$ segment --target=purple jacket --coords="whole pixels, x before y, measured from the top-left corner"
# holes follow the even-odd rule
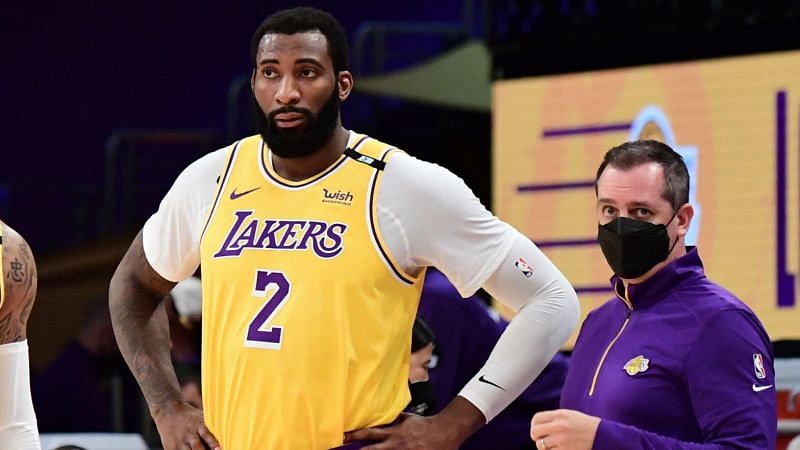
[[[437,363],[430,371],[430,377],[438,402],[432,413],[438,412],[446,406],[483,365],[508,323],[488,308],[482,300],[475,296],[463,300],[455,288],[441,272],[429,267],[426,277],[418,314],[431,328],[435,335]],[[502,450],[535,449],[535,445],[529,438],[531,416],[538,411],[556,408],[568,367],[568,358],[561,354],[557,354],[536,380],[507,408],[473,435],[461,446],[461,450]]]
[[[612,283],[618,296],[589,314],[582,327],[572,354],[571,365],[561,396],[561,407],[581,411],[601,418],[593,449],[771,449],[775,447],[777,421],[772,347],[768,335],[754,313],[731,293],[706,278],[696,248],[690,247],[686,255],[674,261],[643,283],[629,286],[626,299],[622,281],[614,277]]]

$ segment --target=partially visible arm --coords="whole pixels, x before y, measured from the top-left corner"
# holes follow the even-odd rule
[[[617,446],[621,445],[628,446],[627,448],[638,448],[654,450],[718,450],[731,449],[772,448],[774,447],[756,447],[742,446],[731,443],[712,442],[702,443],[685,442],[620,423],[601,419],[594,442],[594,448],[626,448]]]
[[[40,449],[36,418],[31,397],[28,350],[26,339],[26,329],[28,317],[33,306],[37,288],[37,273],[35,264],[30,248],[22,237],[4,223],[0,222],[3,242],[0,274],[3,287],[3,302],[0,306],[0,406],[0,449]]]
[[[23,341],[27,338],[26,329],[27,321],[35,300],[37,289],[37,271],[34,259],[30,248],[24,239],[10,227],[0,221],[0,227],[3,227],[2,240],[3,238],[2,273],[5,293],[3,304],[0,308],[0,344]]]
[[[704,444],[682,442],[625,425],[603,420],[598,429],[595,445],[601,448],[615,448],[624,443],[639,448],[666,449],[758,449],[774,448],[777,430],[777,410],[775,394],[773,361],[770,341],[762,327],[750,313],[732,309],[718,313],[706,322],[700,335],[693,344],[684,364],[684,378],[692,405],[692,411],[700,427]],[[761,355],[763,362],[763,378],[759,378],[753,359],[756,354]]]
[[[717,313],[704,324],[702,332],[693,344],[684,364],[684,376],[694,412],[705,442],[718,444],[725,448],[774,448],[777,434],[777,410],[772,345],[767,334],[752,312],[741,309],[732,309]],[[760,358],[759,369],[754,361],[757,354]]]
[[[459,394],[472,402],[491,420],[523,392],[544,369],[576,327],[579,316],[579,306],[576,293],[567,280],[549,259],[529,240],[518,233],[514,233],[512,249],[500,261],[494,272],[484,284],[484,288],[500,302],[518,311],[498,341],[484,366]]]
[[[769,340],[763,328],[750,313],[738,309],[719,312],[703,325],[703,331],[693,344],[684,364],[683,376],[692,404],[692,411],[702,433],[702,443],[682,441],[611,420],[592,418],[573,410],[561,410],[538,413],[532,420],[532,438],[537,441],[544,436],[548,446],[584,449],[627,448],[658,450],[683,449],[687,450],[760,449],[774,448],[777,424],[773,361]],[[753,361],[755,355],[762,355],[761,371]],[[586,418],[599,420],[599,426],[591,421]],[[592,436],[587,442],[581,436]]]
[[[378,441],[378,444],[362,447],[363,450],[398,450],[402,449],[427,450],[456,450],[473,433],[486,423],[483,414],[472,403],[461,397],[455,397],[446,408],[434,416],[427,417],[404,413],[399,418],[399,424],[386,427],[377,427],[358,430],[345,434],[345,443],[357,441]]]
[[[223,149],[207,155],[192,164],[181,173],[161,203],[158,212],[151,217],[134,241],[118,267],[111,282],[109,298],[113,326],[121,352],[139,384],[158,428],[165,449],[184,449],[187,445],[194,449],[206,448],[201,441],[217,446],[217,442],[204,425],[202,412],[183,402],[170,356],[169,330],[165,310],[161,303],[177,281],[184,279],[195,271],[199,263],[198,249],[201,231],[216,187],[215,179],[218,175],[227,151]]]
[[[152,269],[145,256],[142,243],[142,233],[140,232],[119,265],[111,281],[109,296],[109,303],[113,327],[120,350],[141,388],[152,414],[156,415],[181,401],[181,394],[170,356],[169,330],[164,315],[155,314],[165,296],[175,284],[163,278]]]
[[[216,188],[216,179],[224,162],[228,149],[223,149],[208,154],[188,166],[179,176],[160,204],[158,212],[150,217],[119,265],[111,282],[109,297],[112,322],[120,349],[141,387],[152,413],[156,413],[181,399],[178,384],[170,358],[169,334],[166,316],[159,306],[176,282],[191,276],[199,264],[198,250],[201,231]]]
[[[705,430],[708,435],[703,443],[682,441],[618,422],[587,415],[575,410],[560,409],[560,410],[540,412],[533,416],[531,427],[531,439],[539,444],[543,437],[548,448],[569,448],[577,450],[606,449],[686,450],[736,450],[774,448],[774,443],[767,445],[768,440],[757,438],[753,440],[745,435],[752,434],[747,429],[738,434],[728,424],[719,429]],[[761,442],[765,445],[751,445],[755,442]],[[764,418],[765,423],[769,420]]]
[[[684,442],[673,438],[660,435],[621,423],[590,416],[575,410],[559,409],[561,410],[538,412],[533,418],[531,424],[531,439],[536,443],[537,449],[552,448],[567,448],[575,450],[610,449],[683,450],[712,450],[765,448],[772,447],[756,447],[724,445],[717,443],[700,443]]]
[[[578,317],[577,296],[568,282],[543,253],[528,239],[490,213],[458,177],[440,167],[403,154],[390,158],[378,196],[379,224],[392,254],[407,273],[414,274],[422,267],[433,266],[446,275],[462,296],[469,296],[482,286],[504,303],[520,311],[504,333],[485,366],[444,410],[431,418],[408,420],[404,430],[389,437],[384,431],[376,435],[356,434],[349,436],[356,439],[374,436],[394,444],[414,433],[418,436],[411,446],[398,448],[456,448],[472,433],[501,411],[523,391],[543,369],[575,327]],[[520,257],[526,264],[516,264]],[[410,430],[418,426],[418,434]]]
[[[145,257],[141,231],[135,239],[117,269],[112,279],[109,294],[109,302],[113,327],[120,350],[140,386],[159,431],[165,450],[219,448],[219,443],[205,425],[201,411],[191,406],[183,400],[170,355],[169,327],[162,302],[175,283],[165,279],[153,270]]]

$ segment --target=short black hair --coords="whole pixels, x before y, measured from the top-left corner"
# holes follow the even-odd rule
[[[412,338],[411,349],[412,353],[422,349],[431,343],[435,341],[435,335],[426,322],[419,317],[416,317],[412,329]]]
[[[259,44],[265,34],[293,34],[312,31],[318,31],[326,37],[329,55],[336,73],[347,70],[348,66],[349,53],[346,35],[341,23],[329,13],[312,7],[298,7],[277,11],[266,18],[255,31],[251,43],[251,54],[253,67],[257,66],[256,58]]]
[[[683,205],[689,202],[689,187],[690,179],[686,165],[681,155],[676,152],[668,145],[654,140],[638,140],[624,143],[609,150],[605,155],[603,161],[597,171],[595,182],[595,191],[597,195],[598,181],[607,166],[611,166],[623,170],[627,170],[640,165],[652,162],[659,164],[663,170],[665,178],[662,197],[670,203],[675,212]]]

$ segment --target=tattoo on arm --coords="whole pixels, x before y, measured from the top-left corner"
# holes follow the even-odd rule
[[[4,235],[4,250],[5,294],[4,303],[0,312],[0,344],[24,340],[27,336],[26,331],[27,322],[36,297],[37,287],[37,274],[35,262],[30,248],[21,236],[6,225]]]
[[[174,284],[160,277],[149,265],[144,254],[140,234],[134,241],[118,268],[112,280],[109,293],[112,322],[120,349],[128,365],[138,382],[152,413],[158,413],[181,399],[180,391],[170,356],[169,333],[166,314],[161,301]]]
[[[21,263],[16,257],[10,264],[9,278],[13,281],[19,283],[25,281],[24,270],[24,263]]]
[[[0,318],[0,344],[23,341],[21,334],[18,331],[18,327],[15,327],[13,323],[13,315],[9,312]]]

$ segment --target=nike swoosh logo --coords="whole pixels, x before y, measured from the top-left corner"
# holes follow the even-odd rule
[[[231,191],[230,198],[232,200],[234,200],[248,194],[257,190],[260,189],[260,186],[250,190],[239,193],[237,193],[235,187],[233,191],[232,193]]]
[[[498,385],[488,380],[482,375],[481,375],[478,380],[480,382],[482,382],[493,386],[505,391],[505,389]]]
[[[760,392],[769,389],[773,387],[773,385],[771,385],[761,386],[754,383],[752,386],[752,390],[755,392]]]

